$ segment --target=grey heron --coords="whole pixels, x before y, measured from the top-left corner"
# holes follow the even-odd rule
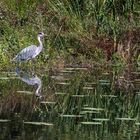
[[[42,33],[41,31],[39,34],[38,32],[37,38],[39,42],[39,43],[38,47],[37,45],[32,45],[25,48],[18,53],[13,59],[13,61],[17,61],[18,62],[26,60],[29,60],[36,57],[38,55],[40,55],[38,54],[42,51],[43,47],[42,39],[44,35],[43,31]]]

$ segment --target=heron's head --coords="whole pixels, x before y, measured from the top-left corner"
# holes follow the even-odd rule
[[[38,35],[38,37],[42,39],[44,37],[44,33],[43,32],[39,32]]]

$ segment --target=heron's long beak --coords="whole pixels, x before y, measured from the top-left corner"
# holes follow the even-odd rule
[[[44,37],[47,37],[49,35],[45,34],[44,33]]]

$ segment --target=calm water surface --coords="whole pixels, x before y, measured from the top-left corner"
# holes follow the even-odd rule
[[[123,68],[113,65],[106,67],[99,67],[95,66],[91,69],[83,68],[75,68],[69,67],[59,70],[38,70],[34,72],[29,68],[25,70],[23,69],[15,68],[9,71],[1,71],[0,74],[0,140],[47,140],[45,139],[54,140],[79,140],[77,139],[86,140],[100,139],[107,140],[140,140],[140,72],[138,67],[127,66]]]

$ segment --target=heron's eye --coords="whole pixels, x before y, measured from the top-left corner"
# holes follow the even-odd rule
[[[38,35],[43,35],[43,33],[41,32],[39,32]]]

